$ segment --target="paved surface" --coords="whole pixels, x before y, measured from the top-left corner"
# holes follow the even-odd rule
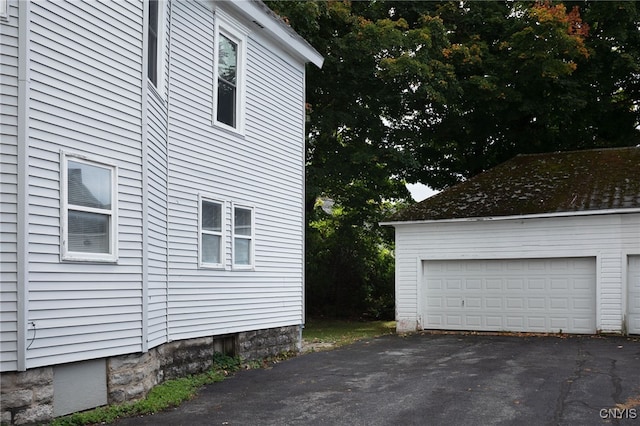
[[[640,425],[640,341],[617,337],[543,337],[415,334],[403,337],[391,335],[329,351],[310,353],[279,363],[268,369],[243,371],[224,381],[205,387],[197,398],[173,410],[146,417],[121,420],[116,425],[465,425],[513,424],[530,425]]]

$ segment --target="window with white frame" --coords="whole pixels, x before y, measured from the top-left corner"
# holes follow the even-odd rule
[[[117,261],[117,255],[117,168],[114,166],[62,153],[62,186],[61,190],[62,198],[62,260],[91,261]]]
[[[200,203],[200,265],[206,267],[214,267],[218,268],[223,267],[223,250],[224,242],[223,233],[224,203],[217,201],[201,198]]]
[[[253,245],[254,233],[254,219],[253,208],[246,207],[234,206],[233,211],[233,263],[234,267],[251,267],[253,264],[254,243]]]
[[[164,52],[163,53],[164,33],[164,20],[166,4],[166,0],[148,0],[147,46],[147,75],[148,79],[156,89],[160,90],[163,83],[163,69],[162,65]]]
[[[215,123],[241,132],[243,125],[244,83],[244,56],[246,40],[246,33],[236,25],[231,24],[228,20],[226,21],[222,12],[218,11],[216,16],[214,52],[215,56],[214,101],[215,108],[214,115]]]

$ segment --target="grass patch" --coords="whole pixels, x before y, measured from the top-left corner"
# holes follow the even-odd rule
[[[146,398],[140,401],[102,407],[83,412],[76,413],[55,419],[51,422],[51,426],[78,426],[105,423],[112,423],[120,418],[151,414],[177,406],[183,402],[193,398],[202,386],[221,381],[230,373],[238,370],[244,366],[238,357],[231,357],[220,354],[214,354],[214,366],[205,373],[167,381],[153,388],[148,394]]]
[[[303,330],[303,340],[307,343],[328,343],[337,346],[341,346],[349,344],[359,340],[371,338],[387,334],[391,334],[395,332],[396,321],[359,321],[316,319],[311,319],[307,321]]]

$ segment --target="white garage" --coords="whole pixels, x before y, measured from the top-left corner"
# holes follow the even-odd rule
[[[396,213],[382,224],[395,227],[396,277],[395,282],[397,331],[402,332],[421,330],[453,330],[527,332],[556,332],[586,334],[604,332],[640,334],[640,178],[640,147],[631,147],[518,156],[498,166]]]
[[[596,263],[595,258],[555,258],[551,259],[471,260],[423,261],[423,307],[424,329],[538,332],[596,333]]]

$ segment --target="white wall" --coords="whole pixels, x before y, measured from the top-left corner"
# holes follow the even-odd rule
[[[213,51],[213,12],[201,3],[176,2],[173,6],[171,43],[169,109],[169,231],[169,339],[178,339],[303,323],[303,243],[304,65],[281,53],[277,57],[264,49],[276,49],[254,31],[249,34],[247,50],[245,135],[241,135],[212,125]],[[225,269],[217,270],[198,268],[198,193],[227,202],[226,223]],[[255,271],[232,270],[230,229],[231,202],[255,207]],[[250,22],[242,22],[251,32],[259,28]]]
[[[597,257],[597,328],[602,331],[621,331],[626,292],[625,276],[627,255],[640,253],[640,213],[565,217],[472,221],[444,221],[419,224],[394,224],[396,231],[396,312],[399,330],[419,330],[421,321],[418,303],[421,281],[422,260],[469,259],[497,259],[563,257]]]
[[[28,292],[27,368],[141,351],[142,305],[142,172],[141,154],[142,4],[126,2],[32,2],[28,52],[30,61],[28,141],[29,184],[28,191]],[[60,149],[118,166],[118,221],[119,260],[117,264],[60,261]]]
[[[242,21],[249,30],[247,51],[245,131],[241,135],[213,125],[213,42],[214,14],[207,2],[172,2],[166,7],[162,88],[148,88],[144,64],[143,2],[22,2],[30,8],[27,51],[29,72],[25,129],[25,170],[18,170],[17,111],[17,2],[12,2],[10,22],[2,22],[2,200],[0,260],[2,268],[1,367],[4,372],[20,368],[17,241],[18,178],[23,175],[27,183],[24,206],[27,240],[24,329],[25,369],[143,351],[171,340],[303,324],[304,68],[304,64],[270,42],[251,21]],[[113,263],[61,261],[61,150],[118,166],[118,261]],[[198,195],[207,195],[226,202],[226,267],[222,270],[203,269],[198,266]],[[255,208],[255,267],[251,270],[234,270],[231,266],[231,203]]]

